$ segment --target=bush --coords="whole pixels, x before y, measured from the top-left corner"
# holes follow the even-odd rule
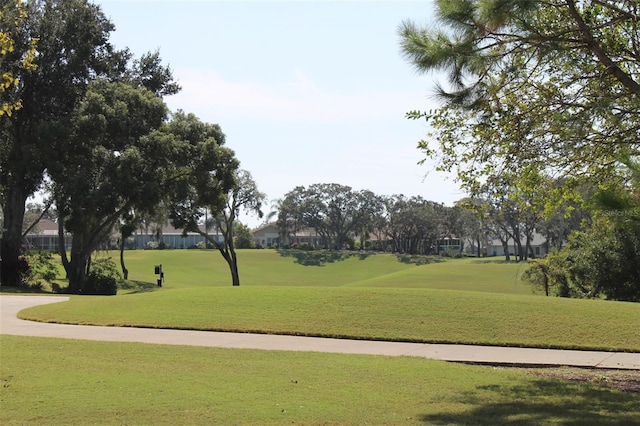
[[[51,286],[57,275],[57,269],[53,262],[53,256],[51,252],[28,252],[23,256],[18,257],[20,280],[20,286],[35,290],[41,290],[45,287],[45,283]]]
[[[114,262],[110,259],[98,259],[92,263],[90,272],[86,278],[82,291],[83,294],[96,295],[114,295],[117,293],[118,285],[122,280],[120,275]]]

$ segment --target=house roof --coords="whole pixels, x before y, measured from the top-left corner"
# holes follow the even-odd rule
[[[276,223],[277,222],[270,222],[261,225],[251,230],[252,233],[256,233],[262,231],[263,231],[271,227],[276,228],[277,228]]]

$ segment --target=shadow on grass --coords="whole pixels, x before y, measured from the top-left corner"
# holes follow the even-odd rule
[[[306,266],[323,266],[327,264],[347,260],[345,259],[357,257],[360,261],[378,253],[370,251],[349,251],[343,250],[339,251],[331,250],[308,250],[284,249],[278,251],[281,256],[286,257],[294,257],[296,263]],[[408,264],[421,265],[444,262],[446,260],[439,256],[415,255],[395,253],[399,262]]]
[[[431,413],[420,416],[420,420],[428,424],[511,425],[538,425],[543,424],[584,425],[625,425],[640,424],[640,398],[638,394],[621,392],[593,384],[578,384],[554,380],[535,380],[526,386],[504,386],[494,385],[477,387],[475,391],[462,393],[453,402],[470,406],[467,411],[456,413]]]
[[[158,288],[156,283],[145,282],[141,281],[128,280],[119,284],[118,289],[123,291],[127,294],[134,294],[148,292],[157,290]]]
[[[416,255],[404,254],[396,254],[398,261],[408,264],[423,265],[427,264],[444,262],[446,260],[439,256]]]
[[[53,294],[52,292],[47,290],[34,288],[23,287],[17,286],[18,287],[4,286],[0,286],[0,294]]]
[[[477,259],[470,261],[470,263],[477,264],[509,264],[526,263],[526,261],[520,262],[516,260],[513,260],[507,261],[502,258],[483,258],[481,259]]]
[[[333,263],[345,260],[349,258],[356,257],[362,261],[374,253],[370,252],[343,251],[327,250],[308,250],[287,249],[283,250],[278,250],[279,254],[284,257],[292,257],[296,259],[294,262],[306,266],[323,266],[329,263]]]

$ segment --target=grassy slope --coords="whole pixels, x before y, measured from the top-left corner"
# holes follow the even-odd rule
[[[526,266],[521,264],[469,259],[450,259],[398,256],[390,254],[372,254],[290,251],[280,254],[273,250],[240,250],[238,255],[242,286],[310,286],[333,287],[337,286],[430,288],[483,291],[499,293],[532,294],[531,288],[519,282],[519,277]],[[167,288],[226,286],[230,284],[229,272],[226,263],[216,251],[126,251],[126,261],[132,280],[155,282],[154,265],[162,264],[166,279],[165,284]],[[116,251],[103,254],[117,258]]]
[[[109,297],[74,297],[70,303],[37,307],[20,313],[24,318],[75,323],[245,331],[433,342],[448,342],[543,347],[606,349],[640,351],[640,331],[637,326],[640,304],[551,298],[532,295],[530,288],[516,281],[523,265],[475,261],[471,259],[425,263],[419,258],[400,258],[390,255],[353,256],[322,253],[291,252],[297,256],[281,256],[270,250],[240,251],[242,287],[230,288],[224,263],[215,252],[189,251],[126,252],[132,279],[153,280],[153,264],[162,263],[167,276],[165,287],[158,291]]]

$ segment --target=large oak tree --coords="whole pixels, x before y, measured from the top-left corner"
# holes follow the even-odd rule
[[[4,215],[4,233],[0,250],[2,261],[0,276],[3,285],[16,285],[19,279],[17,261],[21,246],[22,226],[26,200],[39,189],[50,160],[55,157],[59,147],[68,142],[72,113],[84,97],[87,87],[92,79],[118,66],[118,58],[108,41],[109,33],[114,27],[97,6],[86,0],[35,0],[24,3],[26,24],[20,26],[12,35],[14,50],[2,59],[3,72],[9,72],[19,83],[11,86],[11,99],[21,99],[21,107],[10,115],[0,117],[0,200]],[[19,58],[32,47],[33,40],[37,40],[37,53],[33,60],[36,70],[25,68]]]

